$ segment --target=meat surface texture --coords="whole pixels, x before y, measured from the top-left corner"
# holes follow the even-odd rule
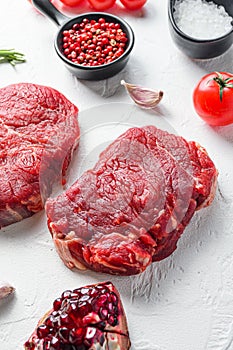
[[[62,175],[64,176],[68,166],[74,149],[78,143],[80,133],[77,119],[78,109],[63,95],[52,88],[28,83],[23,83],[19,84],[14,84],[0,89],[0,228],[16,222],[28,217],[41,210],[44,206],[44,202],[51,193],[52,186],[57,180],[61,180]]]
[[[70,268],[74,267],[83,270],[87,268],[97,271],[122,275],[132,275],[144,271],[151,262],[163,259],[170,255],[176,248],[178,239],[191,219],[195,211],[210,204],[214,197],[218,173],[206,150],[195,142],[188,142],[183,138],[163,131],[153,126],[148,126],[140,128],[131,128],[118,138],[101,153],[97,162],[93,169],[87,171],[65,192],[56,198],[47,200],[46,207],[49,227],[57,250],[64,263]]]

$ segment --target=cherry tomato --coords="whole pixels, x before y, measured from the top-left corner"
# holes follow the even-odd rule
[[[83,0],[60,0],[63,4],[67,6],[74,7],[80,4]]]
[[[195,88],[193,94],[193,99],[194,107],[198,115],[206,122],[211,125],[217,125],[221,126],[226,125],[233,123],[233,74],[225,72],[214,72],[206,75],[201,79]]]
[[[127,9],[131,10],[135,10],[139,9],[145,4],[147,0],[120,0],[121,2]]]
[[[88,0],[88,1],[92,7],[96,10],[100,11],[105,10],[110,8],[114,5],[116,0]]]

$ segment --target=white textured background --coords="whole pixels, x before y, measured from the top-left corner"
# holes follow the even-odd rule
[[[14,68],[9,65],[0,65],[0,87],[17,82],[32,82],[51,86],[61,91],[78,106],[81,112],[80,125],[83,126],[82,113],[85,109],[104,103],[119,102],[131,103],[119,83],[123,79],[149,87],[162,89],[166,94],[154,120],[162,118],[170,123],[179,134],[187,138],[196,140],[206,147],[219,170],[218,188],[216,198],[212,206],[197,213],[180,240],[178,248],[172,256],[159,263],[155,263],[142,275],[131,277],[116,277],[88,272],[84,274],[70,271],[63,265],[56,253],[47,229],[43,212],[23,222],[0,231],[0,278],[12,282],[17,290],[15,296],[0,304],[0,350],[17,350],[23,348],[23,344],[33,330],[37,321],[50,306],[53,300],[64,290],[109,279],[115,284],[121,293],[127,314],[133,350],[233,350],[233,152],[233,126],[218,128],[209,127],[197,117],[193,109],[191,96],[193,87],[206,72],[224,70],[233,72],[233,48],[219,58],[203,62],[192,61],[179,52],[172,42],[168,31],[167,18],[167,0],[148,0],[143,13],[129,14],[121,12],[135,30],[136,43],[129,63],[124,71],[111,79],[96,83],[79,81],[69,73],[58,59],[53,48],[53,39],[57,29],[53,23],[35,11],[27,0],[0,1],[0,48],[14,48],[26,54],[27,62]]]

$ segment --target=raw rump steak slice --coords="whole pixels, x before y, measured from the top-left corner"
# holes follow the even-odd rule
[[[77,118],[78,108],[74,105],[63,95],[59,92],[49,87],[26,83],[14,84],[0,89],[0,228],[16,222],[28,217],[41,210],[44,206],[44,202],[51,192],[52,186],[56,180],[61,180],[61,176],[64,176],[72,156],[73,150],[77,147],[80,133]]]
[[[46,211],[48,218],[48,226],[52,234],[56,249],[66,265],[71,268],[75,267],[82,270],[87,268],[97,271],[123,275],[130,275],[142,272],[151,262],[163,259],[172,253],[176,248],[177,241],[192,217],[196,209],[211,203],[215,192],[217,177],[217,170],[205,150],[195,142],[188,142],[181,137],[170,134],[153,126],[148,126],[141,128],[131,128],[117,139],[101,153],[99,159],[94,168],[86,172],[65,192],[56,198],[50,198],[46,204]]]

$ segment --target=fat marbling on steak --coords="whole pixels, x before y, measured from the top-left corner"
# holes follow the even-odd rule
[[[10,85],[0,89],[0,228],[21,220],[34,214],[42,209],[44,205],[44,201],[50,193],[54,181],[60,177],[62,171],[64,176],[68,166],[74,149],[77,146],[79,138],[79,128],[77,118],[78,108],[67,99],[63,94],[49,87],[26,83]]]
[[[153,126],[148,126],[140,128],[131,128],[113,142],[100,154],[99,159],[93,169],[87,171],[65,192],[56,198],[47,200],[46,207],[49,227],[58,253],[68,267],[82,269],[88,268],[97,271],[123,275],[130,275],[142,272],[151,262],[163,259],[170,255],[176,248],[177,241],[197,209],[209,205],[214,197],[217,179],[217,170],[204,148],[194,142],[187,142],[184,138],[170,134]]]

